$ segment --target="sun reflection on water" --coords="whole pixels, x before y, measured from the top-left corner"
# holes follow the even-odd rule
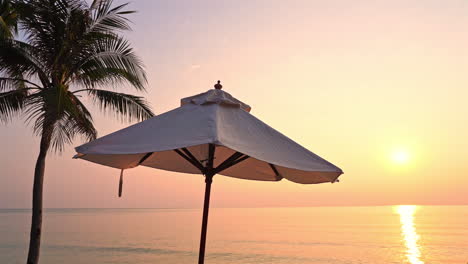
[[[401,228],[402,235],[404,239],[407,250],[406,251],[406,256],[408,260],[411,264],[424,264],[424,262],[420,259],[421,255],[418,244],[419,236],[416,232],[416,229],[414,225],[414,214],[417,210],[417,206],[413,205],[401,205],[396,207],[396,210],[400,216]]]

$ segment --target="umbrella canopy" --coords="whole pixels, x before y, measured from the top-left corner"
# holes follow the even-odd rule
[[[222,175],[251,180],[276,181],[284,178],[297,183],[308,184],[328,182],[334,182],[342,173],[341,169],[306,149],[264,123],[249,113],[250,107],[234,98],[226,92],[214,88],[204,93],[183,99],[180,107],[100,138],[76,148],[78,158],[120,169],[126,169],[135,167],[139,165],[183,173],[202,174],[201,170],[187,161],[174,150],[186,148],[201,163],[208,161],[208,144],[215,144],[217,148],[213,163],[214,167],[218,166],[234,153],[238,152],[249,156],[250,158],[236,165],[219,172]],[[272,165],[277,169],[272,169]]]
[[[244,179],[266,181],[278,181],[284,178],[297,183],[312,184],[337,181],[338,177],[343,173],[341,169],[301,146],[250,114],[251,107],[221,90],[219,81],[215,88],[204,93],[182,99],[180,107],[77,147],[75,157],[122,170],[132,168],[140,165],[170,171],[205,175],[206,186],[199,263],[203,263],[209,200],[212,177],[217,174]]]

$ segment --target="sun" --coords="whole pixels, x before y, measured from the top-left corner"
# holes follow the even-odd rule
[[[391,159],[393,163],[401,165],[406,164],[410,161],[411,157],[411,156],[408,150],[404,148],[398,148],[400,149],[395,149],[391,154]]]

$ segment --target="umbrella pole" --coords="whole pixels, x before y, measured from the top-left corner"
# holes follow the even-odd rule
[[[199,259],[198,263],[200,264],[204,264],[205,249],[206,239],[207,228],[208,218],[209,209],[210,195],[213,174],[207,174],[205,180],[206,184],[205,191],[204,203],[203,212],[202,226],[201,233],[200,245],[199,254]]]

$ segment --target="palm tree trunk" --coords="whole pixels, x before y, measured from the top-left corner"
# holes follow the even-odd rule
[[[37,160],[34,173],[33,195],[32,210],[32,215],[30,237],[29,250],[28,255],[27,264],[39,264],[40,247],[41,237],[42,221],[43,199],[43,186],[45,167],[45,163],[46,157],[50,144],[51,138],[50,133],[47,133],[47,131],[43,131],[41,139],[40,147],[40,151]]]

